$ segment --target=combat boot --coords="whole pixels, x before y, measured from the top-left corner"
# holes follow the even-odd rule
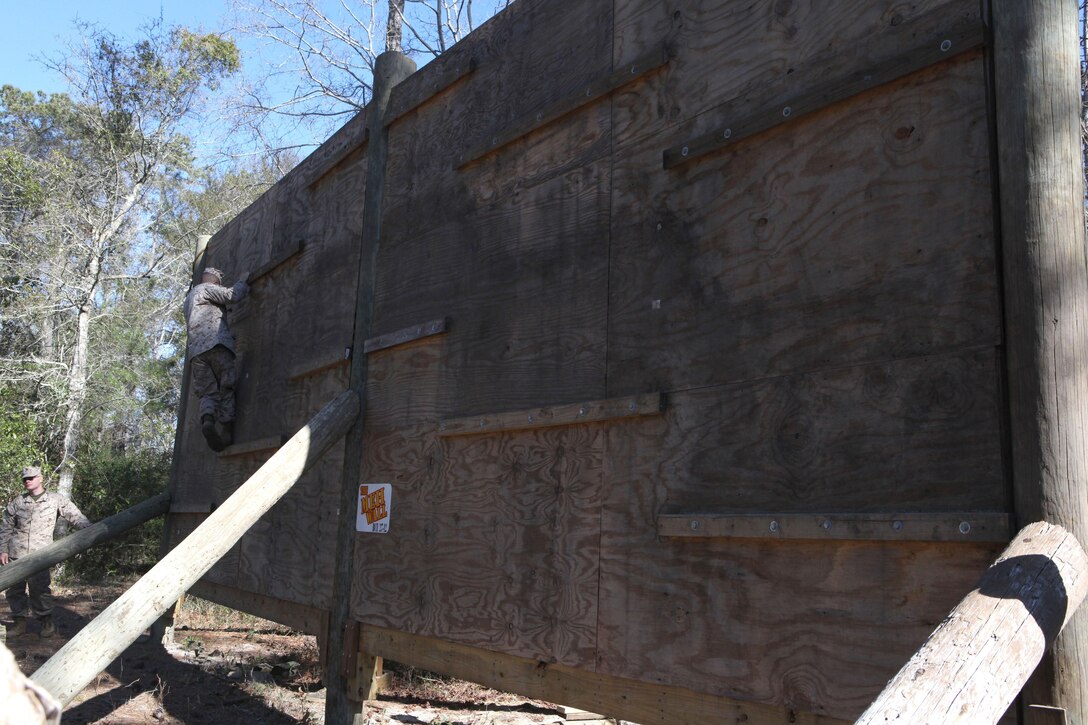
[[[14,619],[14,624],[7,633],[7,636],[11,638],[17,638],[26,634],[27,625],[26,624],[26,617],[16,616]]]
[[[40,634],[40,638],[53,638],[56,634],[56,628],[51,615],[42,617],[41,622],[42,626]]]
[[[201,417],[201,428],[208,445],[213,451],[220,452],[226,447],[219,435],[214,416],[206,414]]]

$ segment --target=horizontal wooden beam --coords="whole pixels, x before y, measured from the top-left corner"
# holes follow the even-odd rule
[[[335,355],[329,355],[316,361],[309,361],[304,364],[297,366],[288,373],[287,381],[294,382],[302,378],[319,374],[331,369],[349,364],[351,360],[352,347],[344,347],[342,352]]]
[[[151,519],[165,514],[170,506],[170,494],[162,493],[82,529],[15,560],[0,569],[0,589],[6,589],[36,573],[68,559],[102,542],[114,539],[131,529]]]
[[[435,72],[433,66],[441,61],[436,59],[419,73],[432,76],[426,82],[412,83],[412,77],[395,86],[392,92],[384,121],[386,126],[390,126],[405,115],[446,90],[475,71],[479,65],[475,58],[468,58]]]
[[[981,542],[1008,542],[1011,535],[1009,514],[997,512],[913,512],[909,513],[743,513],[680,513],[658,514],[657,533],[664,537],[799,539],[826,540]]]
[[[327,145],[339,144],[340,148],[331,152],[327,158],[322,160],[307,174],[305,183],[306,187],[313,187],[338,166],[348,160],[365,147],[369,140],[369,129],[364,125],[354,125],[343,139],[339,139],[335,136],[328,141],[321,148]]]
[[[663,166],[667,169],[679,166],[780,125],[793,122],[802,117],[853,97],[861,93],[902,78],[930,66],[982,46],[985,41],[985,30],[978,20],[928,38],[906,52],[844,77],[821,82],[790,99],[753,111],[742,111],[744,100],[711,111],[723,119],[710,131],[667,149],[663,152]],[[874,40],[872,50],[858,55],[879,55],[880,45],[887,42],[886,37]],[[897,28],[896,33],[910,32],[910,24]],[[800,84],[801,78],[791,77],[791,84]]]
[[[443,318],[408,327],[383,335],[370,338],[364,342],[364,353],[370,353],[391,348],[424,338],[448,332],[448,318]]]
[[[305,244],[301,239],[285,254],[267,263],[254,272],[249,275],[248,283],[252,285],[266,277],[281,266],[291,261],[300,255],[304,250]]]
[[[538,408],[528,410],[449,419],[440,422],[438,433],[440,437],[483,434],[571,425],[662,414],[665,408],[665,398],[660,392],[596,401]]]
[[[504,130],[493,135],[490,140],[468,150],[459,157],[456,168],[461,168],[488,154],[492,153],[539,128],[554,122],[586,105],[591,103],[646,75],[667,64],[670,58],[667,48],[663,45],[643,56],[618,68],[605,78],[592,82],[581,91],[551,103],[514,121]]]
[[[540,700],[579,707],[590,711],[647,725],[674,725],[678,723],[708,723],[743,722],[747,725],[781,725],[786,722],[807,725],[828,725],[847,722],[781,707],[716,696],[679,687],[642,682],[467,646],[364,624],[361,628],[360,649],[375,656]]]
[[[278,450],[287,441],[287,436],[281,435],[236,444],[229,446],[218,454],[220,458],[247,455],[255,453]]]

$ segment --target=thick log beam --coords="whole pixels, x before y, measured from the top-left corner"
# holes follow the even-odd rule
[[[994,85],[1000,203],[1001,256],[1004,270],[1005,331],[1013,493],[1018,526],[1042,519],[1063,526],[1081,541],[1088,541],[1088,500],[1083,489],[1088,477],[1088,263],[1085,253],[1084,191],[1080,125],[1081,93],[1079,66],[1078,3],[1073,0],[1034,0],[1030,2],[992,2]],[[1082,615],[1063,632],[1024,691],[1024,723],[1050,722],[1047,708],[1063,708],[1071,722],[1088,722],[1088,623]]]
[[[1084,599],[1088,586],[1088,557],[1074,536],[1061,527],[1041,522],[1025,527],[982,578],[977,587],[964,598],[858,720],[859,725],[882,723],[997,723],[1015,699],[1049,647]]]
[[[151,519],[167,513],[170,502],[170,493],[163,493],[56,541],[49,545],[11,562],[0,570],[0,590],[6,589],[38,572],[70,558],[102,542],[116,538],[125,532]]]
[[[352,391],[346,391],[326,406],[196,529],[137,582],[92,621],[30,677],[65,706],[115,658],[215,564],[268,509],[281,499],[326,450],[341,438],[353,422],[359,410],[359,397]]]

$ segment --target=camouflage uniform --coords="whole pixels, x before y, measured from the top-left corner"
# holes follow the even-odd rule
[[[201,283],[191,290],[184,303],[184,312],[188,330],[187,356],[191,363],[195,391],[200,400],[199,417],[211,416],[220,423],[230,423],[234,420],[235,343],[225,320],[225,305],[242,300],[248,291],[248,285],[243,281],[238,281],[230,288],[213,283]],[[218,270],[206,269],[205,273],[220,277]]]
[[[11,560],[16,560],[53,542],[53,533],[59,517],[65,519],[74,529],[82,529],[92,524],[68,498],[59,493],[45,492],[36,498],[28,492],[18,496],[9,503],[0,522],[0,552],[7,552]],[[47,617],[51,614],[53,603],[50,587],[50,572],[47,568],[6,590],[5,594],[13,617],[26,617],[28,608],[38,618]]]

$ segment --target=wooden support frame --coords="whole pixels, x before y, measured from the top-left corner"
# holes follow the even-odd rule
[[[448,318],[441,318],[416,325],[410,326],[396,331],[368,339],[364,343],[364,353],[368,354],[392,348],[432,336],[448,332]]]
[[[454,167],[460,169],[530,133],[537,129],[554,122],[586,105],[623,87],[666,65],[671,58],[667,48],[664,44],[658,48],[614,71],[606,77],[591,83],[582,91],[558,100],[514,121],[504,130],[493,135],[489,141],[469,149],[459,157]]]
[[[678,723],[743,722],[749,725],[780,725],[787,722],[808,725],[833,725],[846,721],[774,706],[700,693],[679,687],[646,683],[505,654],[364,624],[361,636],[361,649],[376,656],[478,683],[490,687],[560,704],[571,705],[608,716],[626,719],[645,725],[674,725]]]
[[[1038,663],[1045,650],[1071,618],[1088,591],[1088,557],[1075,537],[1061,527],[1039,522],[1025,527],[983,576],[976,588],[966,595],[856,722],[860,725],[894,722],[913,723],[995,723],[1002,717]]]
[[[740,103],[715,109],[714,114],[722,118],[713,130],[666,149],[663,153],[663,168],[671,169],[783,124],[795,122],[800,118],[864,92],[907,76],[925,68],[982,46],[985,41],[985,28],[978,21],[963,25],[959,25],[927,39],[908,51],[845,77],[823,82],[782,103],[778,103],[750,112],[738,111]],[[869,55],[879,55],[878,44],[874,48]],[[900,31],[910,32],[909,25]]]
[[[1042,519],[1063,526],[1081,541],[1088,540],[1088,502],[1083,492],[1088,473],[1088,344],[1083,331],[1088,312],[1088,261],[1085,257],[1084,190],[1080,116],[1081,98],[1077,4],[1064,0],[1038,0],[1026,3],[992,2],[995,144],[1000,196],[1000,240],[1003,269],[1008,411],[1014,507],[1019,524]],[[1088,720],[1088,622],[1081,616],[1064,628],[1023,692],[1023,716],[1028,725],[1052,721],[1033,705],[1065,709],[1073,723]]]
[[[326,723],[350,722],[357,708],[351,704],[347,681],[343,669],[353,576],[355,533],[355,517],[347,513],[354,511],[361,474],[366,413],[367,355],[352,356],[349,382],[350,390],[355,392],[360,402],[359,412],[346,437],[339,500],[340,515],[337,522],[332,600],[325,640],[328,644],[326,670]],[[382,235],[382,211],[388,150],[388,131],[384,121],[392,88],[415,72],[416,63],[402,53],[386,52],[378,56],[374,70],[374,94],[366,111],[370,138],[367,149],[366,184],[363,202],[363,233],[360,242],[358,281],[353,339],[355,346],[372,335],[375,291],[377,280],[376,264]]]
[[[665,411],[666,397],[660,393],[646,394],[595,401],[538,408],[528,410],[448,419],[439,422],[438,436],[443,437],[484,434],[600,422],[628,418],[658,415]]]
[[[60,649],[31,676],[33,680],[44,687],[65,706],[120,653],[214,566],[256,521],[287,493],[335,442],[339,441],[356,417],[360,407],[359,395],[348,390],[329,403],[282,448],[189,535],[146,574]]]
[[[1010,537],[1010,515],[997,512],[944,512],[926,513],[912,512],[908,513],[755,513],[745,514],[691,513],[659,514],[657,521],[658,534],[663,537],[712,538],[753,538],[795,540],[967,542],[1008,542]]]

